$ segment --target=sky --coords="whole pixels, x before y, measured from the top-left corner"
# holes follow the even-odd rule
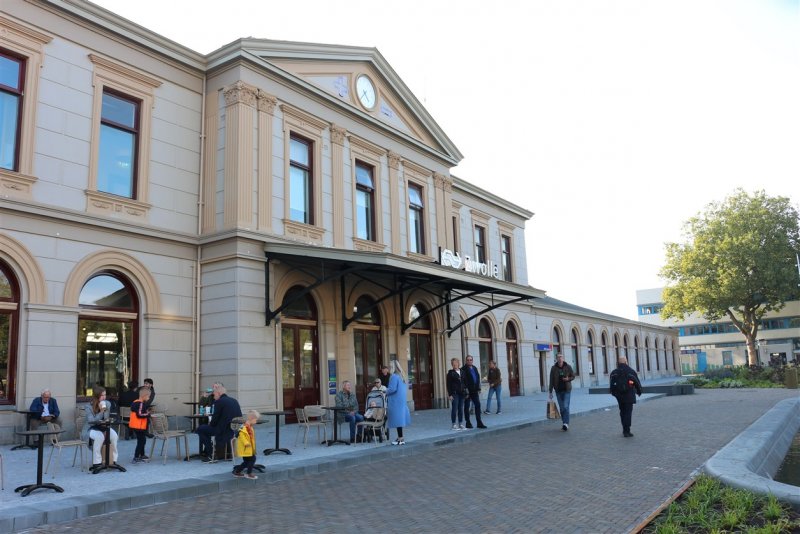
[[[210,0],[97,0],[97,4],[196,51],[206,54],[240,37],[376,47],[465,156],[452,173],[535,213],[525,227],[529,283],[552,297],[629,319],[636,319],[636,290],[664,286],[658,274],[664,262],[664,244],[684,241],[683,223],[713,202],[721,201],[738,187],[789,197],[797,208],[800,203],[800,0],[519,0],[284,1],[234,0],[223,4]]]

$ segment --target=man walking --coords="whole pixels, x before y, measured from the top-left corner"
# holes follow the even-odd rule
[[[616,399],[618,403],[622,427],[623,427],[623,437],[634,437],[630,431],[633,406],[636,402],[636,395],[641,396],[642,392],[641,385],[637,374],[632,368],[628,366],[628,362],[625,356],[618,357],[618,367],[610,374],[610,392]]]
[[[495,361],[490,359],[488,374],[489,391],[488,393],[485,414],[490,414],[491,410],[491,403],[492,395],[496,396],[497,408],[496,414],[501,414],[501,408],[502,379],[500,370],[498,369]]]
[[[464,406],[464,415],[466,422],[466,428],[472,428],[469,412],[469,405],[471,400],[474,408],[477,424],[477,428],[482,429],[488,428],[483,423],[481,417],[480,390],[480,374],[477,368],[473,364],[473,357],[468,355],[466,359],[466,363],[462,370],[462,377],[466,390],[466,396]]]
[[[553,391],[555,390],[562,421],[562,431],[567,431],[569,428],[569,412],[571,392],[572,387],[571,384],[575,377],[574,373],[570,365],[564,361],[564,354],[558,353],[556,362],[552,367],[550,372],[549,387],[549,399],[553,399]]]

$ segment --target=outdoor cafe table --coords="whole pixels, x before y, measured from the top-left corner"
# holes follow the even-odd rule
[[[289,415],[291,412],[280,410],[276,410],[274,411],[269,411],[263,412],[263,415],[274,415],[276,420],[276,425],[275,446],[271,448],[264,449],[263,454],[268,455],[274,452],[282,452],[290,455],[291,451],[288,449],[280,447],[280,415]]]
[[[208,424],[210,416],[206,415],[194,414],[183,416],[191,420],[191,432],[196,432],[198,424]],[[201,458],[202,454],[196,453],[195,454],[191,454],[184,460],[187,461],[193,458]]]
[[[62,493],[64,492],[63,488],[53,483],[42,483],[42,476],[43,452],[44,440],[44,436],[47,435],[57,434],[63,432],[62,430],[51,429],[44,427],[36,430],[15,431],[17,435],[26,436],[26,440],[33,436],[37,436],[38,440],[36,445],[37,451],[37,480],[35,484],[22,485],[16,488],[14,492],[22,492],[21,496],[25,497],[35,490],[41,488],[52,489]]]
[[[91,474],[97,474],[102,471],[110,469],[116,469],[122,472],[128,471],[122,466],[116,463],[110,461],[110,451],[111,447],[110,440],[110,435],[111,427],[116,423],[110,420],[106,420],[94,424],[94,426],[99,427],[104,434],[105,458],[103,463],[96,467],[90,469]]]
[[[35,449],[38,447],[34,444],[35,445],[30,444],[30,436],[35,434],[29,434],[25,436],[25,442],[15,446],[10,450],[16,450],[22,448],[26,448]],[[26,431],[30,431],[31,420],[32,414],[37,413],[29,410],[16,410],[16,412],[22,414],[26,416]],[[22,435],[19,431],[16,433]]]
[[[333,424],[333,439],[321,442],[329,446],[333,445],[337,443],[349,445],[351,444],[347,441],[341,440],[338,437],[338,426],[335,415],[338,412],[344,412],[348,409],[344,407],[337,407],[323,407],[323,409],[330,411],[334,413]]]

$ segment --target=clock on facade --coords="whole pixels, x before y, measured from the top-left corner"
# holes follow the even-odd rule
[[[374,108],[376,101],[376,90],[371,80],[365,75],[360,75],[356,80],[356,91],[358,99],[365,108],[370,110]]]

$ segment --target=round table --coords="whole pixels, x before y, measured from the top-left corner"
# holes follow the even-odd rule
[[[349,409],[342,407],[337,407],[323,407],[323,409],[334,412],[333,427],[333,439],[324,441],[323,444],[327,444],[329,446],[339,443],[339,444],[343,444],[350,445],[349,441],[340,440],[338,437],[338,426],[335,414],[338,412],[345,412]]]
[[[280,447],[280,415],[288,415],[292,412],[281,410],[276,410],[274,411],[270,411],[262,412],[262,415],[274,415],[276,420],[276,427],[275,446],[271,448],[264,449],[263,454],[268,455],[274,452],[282,452],[290,455],[291,451],[288,449]]]
[[[31,418],[32,414],[39,413],[29,410],[16,410],[16,412],[22,414],[26,416],[26,432],[31,430],[30,426]],[[25,442],[21,444],[15,446],[10,450],[16,450],[21,448],[25,448],[36,449],[37,447],[35,444],[31,445],[29,440],[31,435],[25,435]],[[18,431],[17,434],[21,434]]]
[[[97,474],[102,471],[110,469],[116,469],[122,472],[126,472],[125,468],[119,464],[110,462],[110,450],[111,446],[110,441],[110,434],[111,426],[116,423],[110,420],[109,420],[94,424],[95,427],[100,427],[105,437],[104,445],[106,445],[105,458],[105,462],[94,468],[90,468],[90,472],[93,474]]]
[[[63,494],[64,489],[54,483],[42,483],[42,476],[43,452],[44,440],[44,436],[62,433],[64,431],[45,428],[41,428],[36,430],[15,431],[17,435],[25,436],[26,441],[32,436],[38,436],[38,440],[36,445],[37,451],[37,480],[35,484],[22,485],[16,488],[14,492],[21,492],[21,496],[25,497],[35,490],[40,488],[47,489],[52,489]]]

